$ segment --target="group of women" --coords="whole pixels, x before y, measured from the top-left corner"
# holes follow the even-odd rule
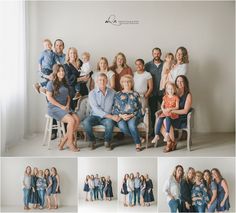
[[[177,165],[174,170],[173,173],[166,181],[163,188],[164,192],[167,197],[167,202],[171,212],[188,212],[216,212],[214,211],[221,212],[228,211],[230,207],[229,198],[229,188],[227,182],[223,177],[219,169],[215,168],[211,169],[211,171],[207,169],[203,171],[195,171],[195,169],[190,166],[184,175],[184,169],[182,165]]]
[[[29,204],[33,204],[33,209],[40,208],[38,209],[43,209],[45,206],[45,199],[46,197],[47,204],[47,208],[51,210],[51,198],[53,195],[54,201],[54,209],[58,209],[58,196],[57,196],[60,192],[60,180],[59,176],[55,167],[52,167],[51,170],[47,169],[43,170],[39,169],[36,167],[32,170],[30,166],[27,166],[25,170],[24,175],[22,182],[23,191],[24,203],[24,209],[26,210],[30,210]]]
[[[117,91],[114,101],[113,113],[118,115],[127,114],[132,114],[133,116],[128,118],[122,119],[117,124],[123,133],[131,135],[136,145],[136,150],[140,152],[141,140],[137,127],[143,118],[143,113],[141,101],[142,98],[148,100],[151,95],[150,84],[146,82],[147,86],[148,95],[140,97],[140,94],[133,90],[135,84],[133,76],[134,74],[131,69],[127,64],[125,55],[122,53],[118,53],[115,57],[112,65],[110,68],[107,60],[104,56],[99,60],[97,70],[90,79],[86,77],[86,80],[91,82],[90,90],[94,88],[96,82],[93,76],[97,73],[105,73],[108,78],[108,82],[107,86],[112,88]],[[59,148],[60,150],[64,149],[65,143],[73,151],[80,151],[75,142],[76,140],[76,134],[80,120],[78,116],[74,111],[76,104],[72,99],[75,93],[73,86],[80,78],[78,72],[82,63],[78,56],[78,52],[76,48],[69,48],[66,55],[66,61],[64,65],[60,64],[55,64],[53,67],[53,80],[48,82],[47,87],[48,110],[48,114],[57,120],[67,123],[67,131],[65,136],[60,141]],[[177,49],[176,54],[175,65],[172,66],[172,75],[170,79],[174,80],[177,90],[177,94],[180,99],[179,108],[171,111],[171,112],[179,115],[179,117],[172,125],[170,131],[170,138],[164,151],[166,152],[172,151],[176,148],[176,144],[174,134],[174,127],[181,128],[186,127],[187,123],[187,114],[190,110],[192,105],[192,96],[190,92],[188,80],[185,75],[178,75],[178,69],[180,73],[186,74],[186,70],[182,72],[183,66],[186,64],[187,50],[183,47]],[[145,65],[143,59],[137,59],[135,65],[137,70],[144,69]],[[164,135],[166,130],[165,122],[164,121],[160,132]],[[87,95],[89,91],[86,85],[81,95]],[[155,112],[160,108],[156,107],[155,111],[151,110],[151,117],[155,116]],[[152,120],[152,126],[154,129],[154,124]],[[128,126],[129,132],[125,127]],[[160,82],[161,78],[156,81]],[[88,84],[84,81],[84,85]],[[183,68],[187,70],[186,66]]]

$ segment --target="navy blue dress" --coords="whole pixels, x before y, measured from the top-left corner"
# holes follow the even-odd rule
[[[220,206],[220,204],[224,198],[225,194],[224,188],[223,188],[221,184],[223,179],[218,183],[217,184],[217,211],[228,211],[230,209],[229,196],[227,198],[223,207]]]
[[[31,183],[32,187],[36,190],[35,191],[34,193],[32,189],[31,192],[30,199],[30,203],[35,204],[39,204],[39,195],[38,195],[36,183],[38,178],[36,177],[38,176],[32,175],[31,178]]]
[[[83,191],[87,192],[91,191],[89,189],[89,185],[87,181],[85,181],[84,186],[84,187]]]
[[[56,191],[57,185],[57,181],[56,176],[52,176],[52,192],[50,193],[55,194],[61,193],[60,192],[60,186],[58,187],[58,191]]]
[[[110,181],[109,179],[107,182],[105,193],[106,197],[113,197],[112,183],[111,179]]]
[[[146,181],[146,188],[144,194],[144,202],[152,202],[154,201],[153,188],[153,184],[151,179],[150,179]],[[150,192],[147,191],[151,190],[150,191]]]
[[[46,179],[47,188],[49,185],[51,180],[52,183],[52,177],[50,176],[49,175]],[[51,185],[46,192],[46,195],[49,196],[51,195],[52,189],[52,185]]]
[[[127,189],[127,182],[125,181],[123,181],[121,192],[121,194],[127,195],[129,193]]]

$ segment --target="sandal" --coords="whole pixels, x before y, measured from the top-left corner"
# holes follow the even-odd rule
[[[58,205],[55,205],[54,209],[58,209]]]
[[[139,152],[141,151],[141,147],[136,147],[136,151]]]
[[[59,143],[58,146],[59,150],[64,150],[64,146],[67,140],[63,138],[61,138]]]
[[[80,151],[80,149],[75,147],[74,144],[70,144],[68,145],[67,145],[70,150],[74,152],[76,152]]]
[[[171,146],[172,150],[172,151],[176,150],[177,144],[177,142],[175,141],[170,142],[173,144],[171,144],[172,148]]]

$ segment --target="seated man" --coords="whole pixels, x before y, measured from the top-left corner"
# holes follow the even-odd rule
[[[105,73],[100,73],[97,79],[97,87],[91,91],[90,90],[89,97],[89,103],[91,107],[91,115],[86,118],[83,122],[83,125],[87,135],[91,144],[91,150],[95,149],[95,138],[92,127],[97,125],[101,125],[105,126],[104,144],[107,149],[111,150],[112,148],[110,142],[111,142],[113,129],[115,122],[119,119],[118,115],[111,115],[112,108],[115,92],[114,90],[107,87],[107,83],[108,79]]]

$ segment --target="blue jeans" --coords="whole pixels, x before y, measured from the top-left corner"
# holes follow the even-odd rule
[[[97,200],[98,200],[98,186],[95,186],[94,191],[94,199]]]
[[[133,196],[133,192],[129,192],[128,197],[129,195],[129,205],[132,205]]]
[[[214,212],[215,212],[217,205],[217,199],[214,200],[214,201],[208,209],[207,211],[211,213]]]
[[[176,213],[178,209],[179,212],[181,212],[181,208],[180,201],[179,199],[174,200],[176,199],[171,199],[168,204],[170,208],[171,212],[172,213]]]
[[[28,207],[30,200],[30,193],[31,189],[28,189],[24,188],[23,191],[24,198],[23,199],[25,208],[26,207]]]
[[[112,138],[112,134],[115,123],[113,120],[106,118],[100,118],[99,116],[95,116],[91,115],[92,116],[88,116],[83,122],[83,125],[87,135],[90,141],[93,142],[95,141],[95,136],[94,136],[92,127],[96,125],[101,125],[105,126],[105,132],[104,139],[106,142],[110,142]]]
[[[196,213],[197,212],[201,213],[205,212],[206,205],[194,205],[194,209]]]
[[[101,200],[103,200],[103,189],[99,188],[99,192]]]
[[[90,199],[93,200],[94,200],[94,189],[90,189]]]
[[[158,120],[155,134],[158,135],[160,135],[160,131],[163,124],[164,119],[166,119],[166,132],[169,133],[170,131],[171,123],[172,119],[169,117],[160,117]]]
[[[134,191],[134,205],[136,205],[136,197],[138,197],[138,204],[140,204],[140,188],[135,188]]]
[[[42,68],[40,75],[41,75],[42,82],[39,84],[43,87],[46,88],[47,84],[49,80],[43,77],[43,75],[50,75],[53,71],[49,69],[45,68]]]
[[[132,136],[133,140],[134,140],[135,144],[139,144],[141,143],[140,138],[140,137],[137,127],[140,121],[140,119],[136,117],[134,117],[127,121],[122,120],[118,122],[118,126],[123,133],[127,135]]]
[[[44,207],[45,199],[45,190],[38,190],[39,198],[39,203],[41,207]]]

